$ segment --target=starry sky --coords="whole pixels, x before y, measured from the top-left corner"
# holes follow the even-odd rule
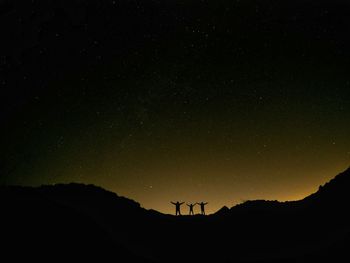
[[[347,168],[350,162],[350,73],[350,49],[349,28],[350,5],[348,1],[274,0],[190,0],[186,1],[88,0],[58,1],[54,0],[10,1],[0,1],[1,54],[0,59],[0,101],[1,139],[0,184],[36,185],[73,182],[92,183],[140,202],[143,207],[171,214],[174,208],[169,201],[208,202],[207,212],[214,212],[224,205],[231,206],[248,199],[291,200],[300,199],[317,190],[319,186]]]

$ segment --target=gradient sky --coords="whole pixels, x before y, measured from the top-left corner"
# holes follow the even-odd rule
[[[230,206],[248,199],[295,200],[306,196],[349,166],[350,156],[350,74],[349,25],[350,4],[345,1],[279,1],[275,0],[219,1],[65,1],[49,2],[42,0],[29,3],[3,2],[0,16],[4,42],[0,65],[2,93],[1,100],[1,147],[0,184],[34,185],[75,182],[92,183],[140,202],[143,207],[170,213],[174,210],[169,201],[208,202],[207,210],[212,213],[225,205]]]

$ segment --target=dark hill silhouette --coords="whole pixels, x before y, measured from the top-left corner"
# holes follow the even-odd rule
[[[247,80],[283,76],[297,68],[301,79],[306,74],[315,79],[329,71],[337,73],[326,75],[327,80],[339,75],[339,83],[348,81],[348,76],[342,68],[348,68],[350,39],[348,35],[349,0],[275,0],[165,1],[157,0],[141,1],[51,0],[22,1],[4,0],[0,3],[1,50],[1,73],[5,78],[0,99],[0,116],[4,127],[1,139],[1,183],[10,181],[13,171],[19,175],[17,164],[32,154],[27,151],[38,138],[22,136],[23,124],[30,120],[28,128],[44,130],[41,124],[63,119],[77,127],[85,127],[86,120],[81,116],[95,115],[97,106],[93,103],[84,104],[86,111],[80,111],[81,93],[96,94],[96,82],[102,85],[97,97],[107,105],[118,104],[135,91],[133,87],[154,76],[146,70],[157,72],[157,64],[167,66],[185,63],[179,69],[178,76],[197,73],[189,69],[203,67],[203,76],[208,75],[208,83],[217,82],[217,73],[229,69],[238,69],[236,85],[247,89]],[[1,256],[24,257],[49,262],[60,256],[66,260],[74,257],[81,261],[96,257],[118,262],[176,262],[180,261],[209,262],[347,262],[349,243],[349,169],[311,195],[297,202],[284,202],[259,200],[249,201],[229,209],[225,208],[210,216],[175,217],[143,209],[138,203],[91,185],[76,184],[33,187],[0,187],[0,226]],[[188,52],[194,41],[192,29],[203,27],[214,45],[207,45],[205,36],[195,42],[196,52]],[[69,125],[62,125],[59,121],[46,126],[58,132],[70,132]],[[22,109],[21,105],[33,105],[33,110]],[[156,64],[153,58],[157,53],[161,59]],[[189,54],[189,60],[182,61],[183,54]],[[295,89],[304,89],[303,85],[294,85]],[[117,86],[120,93],[110,92]],[[127,82],[118,81],[126,75]],[[313,92],[319,92],[316,84]]]
[[[264,211],[292,209],[312,209],[319,208],[337,210],[340,212],[344,212],[344,215],[346,215],[346,209],[344,209],[350,201],[350,195],[349,191],[350,183],[350,167],[346,170],[338,175],[333,179],[323,185],[319,187],[318,191],[308,196],[301,200],[297,201],[292,201],[280,202],[276,200],[249,200],[243,203],[239,204],[235,206],[230,209],[232,211],[236,210],[243,211],[257,211],[261,212]]]
[[[350,226],[348,212],[350,181],[350,170],[347,170],[323,186],[315,193],[299,201],[285,202],[257,200],[249,201],[231,208],[224,207],[214,214],[207,216],[187,216],[177,217],[142,208],[139,203],[92,185],[75,184],[34,187],[0,186],[1,224],[4,230],[0,238],[5,252],[15,251],[10,255],[18,256],[37,257],[38,248],[43,252],[49,252],[58,256],[64,257],[69,255],[80,259],[107,258],[123,262],[173,262],[177,261],[232,262],[343,262],[348,258],[348,250],[350,243]]]
[[[290,248],[296,248],[293,252],[294,256],[290,257],[291,262],[309,262],[314,260],[326,262],[339,260],[340,263],[345,258],[350,259],[346,249],[350,248],[350,217],[349,208],[350,196],[349,192],[350,188],[350,168],[349,168],[324,185],[320,186],[318,191],[298,201],[281,202],[277,201],[258,200],[248,201],[235,206],[219,215],[224,220],[234,220],[239,224],[246,226],[242,233],[236,232],[236,236],[245,235],[245,234],[254,235],[258,233],[263,237],[271,236],[264,241],[282,240]],[[281,248],[279,244],[272,244],[275,248],[279,247]]]
[[[0,187],[0,197],[1,217],[0,222],[3,230],[1,236],[2,251],[8,253],[13,260],[21,257],[46,260],[48,254],[55,255],[55,259],[75,258],[79,260],[108,259],[124,262],[149,262],[133,253],[118,240],[123,236],[122,230],[119,235],[112,235],[118,229],[122,229],[127,217],[132,222],[134,218],[138,218],[143,211],[138,203],[91,185],[73,184],[61,185],[43,186],[37,188],[29,187],[10,186]],[[116,221],[116,227],[112,229],[110,223],[103,219],[109,218]]]
[[[319,187],[319,190],[315,193],[305,198],[303,202],[307,203],[311,203],[317,205],[330,206],[340,208],[337,206],[344,206],[349,204],[350,198],[349,185],[350,187],[350,167],[347,170],[341,173],[324,185]]]

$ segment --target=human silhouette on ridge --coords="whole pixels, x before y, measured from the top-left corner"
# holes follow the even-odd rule
[[[171,202],[174,206],[175,204],[176,211],[176,215],[181,215],[181,213],[180,208],[183,203],[184,205],[184,202],[181,202],[181,203],[177,201],[176,203],[172,202]]]
[[[208,202],[205,203],[203,202],[199,203],[195,203],[198,204],[199,204],[201,209],[201,214],[204,215],[205,215],[205,206],[206,204],[207,206]]]
[[[192,204],[193,203],[189,204],[185,204],[189,207],[189,215],[192,215],[190,214],[194,215],[193,207],[198,203]]]

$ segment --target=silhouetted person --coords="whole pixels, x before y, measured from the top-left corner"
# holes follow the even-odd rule
[[[189,208],[189,215],[192,215],[190,214],[194,215],[193,207],[197,204],[196,203],[194,204],[186,204]]]
[[[181,203],[177,201],[176,203],[172,202],[171,202],[174,206],[175,204],[176,211],[176,215],[181,215],[180,208],[180,207],[184,202]]]
[[[206,204],[207,206],[208,202],[205,203],[204,202],[198,203],[196,203],[200,205],[201,210],[201,214],[204,215],[205,215],[205,206]]]

